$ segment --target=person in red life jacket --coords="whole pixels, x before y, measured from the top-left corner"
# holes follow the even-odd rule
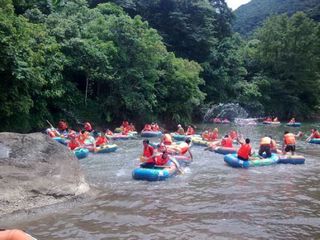
[[[314,127],[311,131],[311,135],[306,139],[307,142],[311,140],[312,139],[319,139],[320,138],[320,134],[318,130],[315,128]]]
[[[84,125],[84,130],[90,133],[94,131],[93,130],[92,126],[89,122],[85,122]]]
[[[144,139],[143,142],[143,154],[140,159],[143,163],[139,166],[146,168],[150,168],[154,166],[155,164],[154,157],[156,153],[156,152],[153,147],[149,145],[149,141],[148,139]]]
[[[66,121],[64,120],[60,120],[58,123],[58,128],[57,126],[58,133],[64,137],[67,137],[69,129],[68,131],[68,125]]]
[[[301,136],[301,132],[300,132],[297,134],[290,133],[287,131],[285,131],[284,134],[283,140],[283,144],[282,148],[283,152],[288,153],[286,152],[291,152],[292,155],[294,155],[296,147],[296,137],[300,137]]]
[[[0,240],[37,240],[31,236],[23,231],[16,229],[7,230],[5,229],[0,229]]]
[[[251,139],[247,138],[246,137],[245,142],[240,142],[240,141],[238,142],[242,145],[241,146],[238,151],[237,154],[238,158],[244,161],[248,161],[250,157],[252,154],[252,149],[250,144],[250,140]]]
[[[71,134],[69,134],[69,139],[71,140],[67,143],[69,144],[67,145],[70,150],[75,150],[75,149],[80,147],[81,145],[81,144],[78,137],[77,137],[75,132]]]
[[[260,142],[260,146],[258,154],[262,157],[264,152],[266,154],[266,158],[270,158],[271,156],[271,138],[266,136],[262,138],[261,138]]]
[[[136,129],[133,123],[130,123],[129,126],[130,131],[136,131]]]
[[[155,165],[162,166],[168,163],[168,162],[170,158],[169,157],[169,153],[168,155],[167,151],[163,151],[162,154],[155,156],[154,160],[155,164]]]
[[[291,123],[295,123],[295,118],[290,118],[292,119],[288,122]]]
[[[96,133],[95,136],[95,142],[97,147],[102,146],[108,143],[108,139],[100,133]]]
[[[113,133],[110,129],[106,129],[105,131],[105,135],[110,136],[114,135],[113,134]]]
[[[156,126],[154,122],[152,122],[151,125],[151,130],[154,131],[158,131]]]
[[[265,120],[265,122],[272,122],[272,118],[271,117],[267,117]]]
[[[195,133],[195,132],[194,128],[190,125],[189,125],[186,132],[186,135],[194,135]]]
[[[209,131],[208,130],[204,130],[206,131],[202,132],[201,136],[203,140],[209,141]]]
[[[122,123],[121,128],[127,128],[129,125],[128,121],[126,120],[125,119]]]
[[[232,140],[234,140],[238,138],[238,134],[235,130],[231,130],[233,131],[230,131],[229,135]]]
[[[176,133],[180,135],[184,135],[185,133],[185,132],[181,125],[179,124],[178,124]]]
[[[223,139],[221,141],[220,146],[228,148],[233,148],[233,140],[228,136],[230,135],[225,135]]]
[[[193,159],[193,156],[190,150],[191,144],[191,140],[192,139],[188,138],[184,141],[186,142],[183,142],[178,145],[172,146],[168,146],[168,151],[173,153],[176,154],[183,155],[187,153],[188,152],[190,156],[191,159]]]
[[[171,145],[173,141],[172,138],[172,136],[168,133],[166,133],[162,135],[161,139],[161,143],[163,143],[165,145]]]
[[[154,126],[153,130],[154,129],[153,131],[160,131],[160,129],[159,125],[158,125],[155,121]]]
[[[128,135],[128,134],[130,131],[130,127],[128,126],[123,128],[121,133],[123,134],[121,135]]]
[[[278,118],[276,116],[273,120],[273,122],[279,122]]]
[[[152,131],[151,125],[149,124],[145,124],[145,127],[144,125],[143,131]]]
[[[209,141],[213,141],[217,139],[218,139],[219,133],[218,128],[214,128],[212,132],[211,130],[209,133]]]

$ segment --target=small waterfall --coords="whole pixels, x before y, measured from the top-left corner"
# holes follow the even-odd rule
[[[220,104],[214,105],[209,108],[206,112],[203,118],[204,122],[208,122],[214,118],[220,118],[224,119],[225,118],[233,122],[235,118],[247,118],[248,114],[245,109],[241,107],[238,103],[229,103],[225,104],[221,103]]]

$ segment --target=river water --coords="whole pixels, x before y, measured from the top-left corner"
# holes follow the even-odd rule
[[[320,145],[307,144],[300,139],[297,144],[297,152],[306,156],[306,163],[302,165],[277,165],[244,169],[235,169],[225,165],[222,155],[207,151],[203,147],[193,146],[194,162],[185,169],[185,174],[176,176],[165,181],[157,182],[136,181],[132,179],[131,173],[138,163],[138,158],[142,151],[142,139],[117,142],[119,149],[115,153],[96,155],[91,155],[85,159],[81,160],[82,167],[90,184],[99,189],[99,194],[89,201],[82,202],[68,209],[38,216],[34,216],[27,221],[7,223],[8,227],[17,227],[25,230],[39,239],[89,239],[93,240],[112,239],[296,239],[320,239]],[[270,126],[198,125],[198,131],[202,130],[207,127],[218,127],[221,135],[232,129],[236,129],[246,137],[250,137],[254,147],[258,146],[259,139],[265,134],[272,135],[279,143],[286,128],[295,133],[300,130],[309,133],[311,127],[320,127],[315,124],[305,125],[301,128],[288,128],[284,126]]]

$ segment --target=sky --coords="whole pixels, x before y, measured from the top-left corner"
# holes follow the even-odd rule
[[[226,1],[228,5],[232,10],[236,10],[240,5],[250,2],[250,0],[226,0]]]

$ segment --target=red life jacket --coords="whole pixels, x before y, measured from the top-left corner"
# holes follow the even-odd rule
[[[182,155],[186,153],[187,153],[188,149],[189,149],[189,145],[185,142],[181,143],[179,146],[181,156]]]
[[[313,138],[320,138],[320,133],[317,131],[316,130],[313,134]]]
[[[149,145],[145,147],[143,152],[143,156],[147,157],[151,157],[152,156],[154,152],[154,148],[151,146]]]
[[[249,157],[251,153],[251,148],[250,144],[242,144],[240,148],[237,153],[238,156],[244,159],[249,159]]]
[[[72,150],[73,150],[78,147],[80,146],[78,141],[75,139],[71,139],[68,144],[68,147]]]
[[[232,148],[233,146],[233,142],[231,138],[223,138],[221,142],[221,146],[224,147]]]
[[[169,158],[168,154],[165,158],[163,158],[163,154],[160,155],[155,157],[155,161],[156,165],[164,165],[168,162]]]
[[[146,131],[151,131],[152,129],[151,130],[151,125],[149,124],[147,124],[145,125],[143,130]]]
[[[107,143],[107,139],[105,137],[101,136],[100,136],[96,138],[96,146],[99,146]]]

